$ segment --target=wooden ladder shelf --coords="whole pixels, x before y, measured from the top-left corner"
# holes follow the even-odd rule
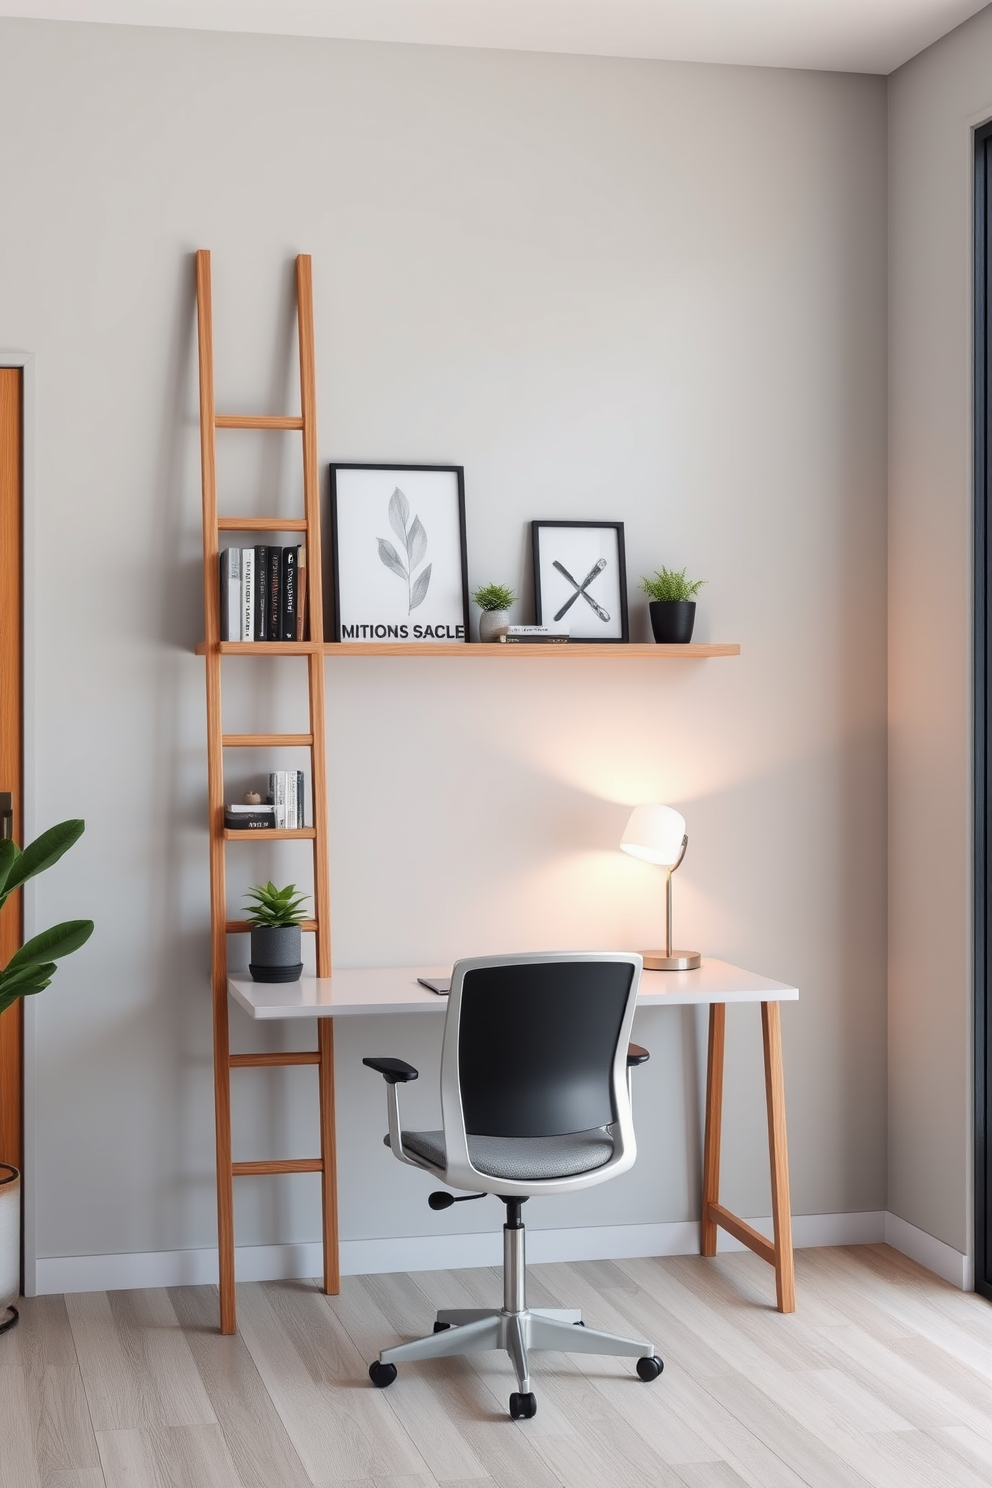
[[[247,921],[227,917],[226,843],[293,838],[310,843],[313,852],[314,918],[302,926],[315,934],[317,976],[331,975],[329,864],[327,822],[322,580],[318,480],[311,257],[301,254],[296,261],[301,408],[300,417],[218,415],[215,408],[210,254],[202,249],[196,253],[205,610],[206,685],[214,1059],[220,1315],[222,1334],[236,1332],[235,1258],[233,1180],[236,1176],[319,1172],[321,1176],[325,1292],[337,1293],[339,1280],[334,1115],[333,1020],[319,1018],[317,1051],[240,1055],[229,1053],[227,935],[248,931]],[[224,734],[221,701],[222,654],[232,654],[220,637],[219,533],[224,532],[300,532],[307,546],[309,641],[238,646],[242,654],[294,656],[306,661],[309,695],[308,733]],[[231,1069],[312,1064],[318,1066],[320,1157],[233,1162],[231,1127]],[[302,434],[304,518],[217,516],[216,429],[296,431]],[[225,831],[224,750],[260,747],[310,749],[314,827],[295,830]]]

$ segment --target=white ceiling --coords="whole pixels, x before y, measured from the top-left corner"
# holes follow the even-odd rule
[[[0,15],[509,49],[880,73],[888,73],[984,7],[986,0],[0,0]]]

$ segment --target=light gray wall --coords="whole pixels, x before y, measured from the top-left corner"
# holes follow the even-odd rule
[[[992,116],[992,11],[986,10],[892,75],[889,93],[890,208],[889,637],[890,786],[889,1209],[960,1251],[972,1250],[972,969],[971,857],[972,471],[972,255],[973,127]]]
[[[29,766],[33,825],[84,814],[85,840],[38,888],[36,917],[92,914],[98,932],[39,1002],[33,1084],[39,1255],[51,1256],[204,1246],[214,1242],[204,739],[198,458],[192,250],[214,250],[219,405],[233,410],[293,405],[291,259],[297,249],[314,254],[321,459],[456,461],[466,466],[470,581],[511,581],[530,599],[526,523],[535,516],[625,520],[635,639],[647,634],[636,578],[663,562],[704,578],[697,637],[741,641],[741,659],[700,663],[342,660],[328,663],[334,949],[339,965],[404,964],[494,949],[655,944],[660,932],[660,876],[615,850],[630,803],[661,798],[685,809],[691,845],[676,886],[678,940],[801,986],[803,1000],[784,1014],[794,1207],[799,1214],[878,1210],[885,1204],[885,94],[882,80],[862,77],[0,21],[0,86],[7,138],[0,160],[0,342],[37,353],[37,543],[28,577],[37,748]],[[628,1178],[533,1217],[550,1225],[679,1220],[695,1215],[699,1137],[695,1020],[673,1010],[643,1019],[654,1062],[638,1085],[644,1157]],[[340,1029],[341,1206],[344,1237],[453,1231],[381,1147],[382,1089],[359,1060],[377,1049],[432,1064],[430,1029],[401,1020]],[[732,1014],[726,1147],[728,1202],[747,1215],[769,1213],[757,1018],[743,1009]],[[237,1075],[240,1155],[312,1151],[308,1075]],[[314,1179],[239,1184],[241,1243],[317,1238]],[[296,464],[266,437],[220,455],[225,509],[292,508]],[[292,726],[302,698],[283,663],[227,663],[229,727]],[[301,875],[295,847],[232,850],[232,898],[254,875]],[[257,1033],[234,1014],[235,1046],[281,1035]],[[430,1081],[421,1080],[410,1109],[430,1114]],[[471,1210],[457,1225],[489,1227],[492,1217]]]

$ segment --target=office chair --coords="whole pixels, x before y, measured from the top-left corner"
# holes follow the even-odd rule
[[[536,1400],[530,1389],[528,1350],[635,1356],[640,1379],[655,1380],[664,1368],[651,1343],[586,1329],[577,1310],[527,1309],[523,1204],[532,1195],[569,1192],[598,1184],[629,1170],[637,1156],[630,1102],[630,1068],[647,1060],[648,1052],[628,1043],[642,963],[638,954],[564,953],[473,958],[459,961],[453,970],[443,1038],[440,1080],[442,1130],[404,1131],[400,1117],[399,1086],[418,1078],[418,1070],[397,1058],[365,1058],[363,1063],[381,1074],[387,1083],[388,1136],[384,1139],[397,1159],[426,1171],[465,1194],[432,1193],[428,1201],[433,1209],[494,1193],[506,1206],[502,1310],[440,1310],[431,1336],[384,1349],[368,1371],[373,1384],[383,1389],[395,1380],[397,1363],[500,1349],[510,1354],[519,1387],[510,1397],[509,1411],[514,1420],[535,1416]]]

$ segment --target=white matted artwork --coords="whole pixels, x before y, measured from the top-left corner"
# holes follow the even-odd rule
[[[623,522],[533,521],[532,526],[536,621],[557,630],[567,630],[574,640],[625,642],[629,640]]]
[[[465,642],[468,634],[468,596],[462,467],[395,466],[332,464],[330,468],[334,591],[335,640],[353,642]]]

